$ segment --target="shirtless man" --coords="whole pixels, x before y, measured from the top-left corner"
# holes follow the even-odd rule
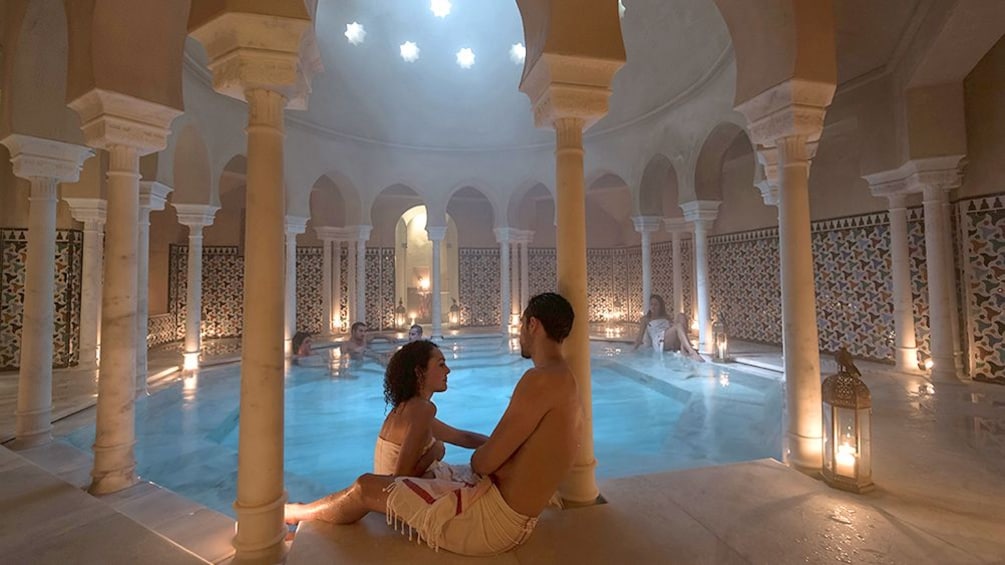
[[[483,478],[475,485],[431,479],[420,479],[367,474],[360,477],[349,488],[309,504],[286,505],[287,523],[317,519],[339,524],[355,523],[371,511],[390,514],[393,522],[403,522],[416,530],[429,545],[468,555],[492,555],[513,549],[529,537],[541,512],[572,467],[582,427],[583,415],[575,379],[561,353],[561,344],[571,330],[574,313],[568,301],[554,293],[546,293],[531,298],[522,318],[519,339],[522,355],[533,360],[534,367],[526,372],[517,384],[508,407],[489,439],[471,455],[472,470]]]
[[[354,358],[361,358],[366,351],[367,347],[367,342],[365,336],[366,324],[362,322],[356,322],[351,325],[350,332],[350,339],[343,342],[340,346],[342,353]]]

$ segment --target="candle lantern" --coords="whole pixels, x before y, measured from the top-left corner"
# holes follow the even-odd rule
[[[456,298],[452,298],[452,304],[449,309],[448,319],[450,326],[455,328],[459,326],[460,314],[460,309]]]
[[[712,323],[712,328],[714,348],[714,357],[716,361],[728,361],[728,340],[724,324],[721,319],[717,319]]]
[[[871,479],[871,396],[868,387],[863,383],[847,349],[842,347],[835,356],[839,373],[827,377],[822,384],[824,447],[823,477],[826,483],[833,487],[857,493],[866,492],[874,486]]]
[[[406,309],[403,305],[403,302],[401,298],[399,298],[399,303],[395,310],[395,325],[398,330],[404,329],[406,318]]]

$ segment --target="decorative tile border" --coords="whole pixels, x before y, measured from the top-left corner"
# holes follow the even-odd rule
[[[972,343],[972,375],[975,379],[1005,384],[1005,195],[1001,194],[961,202],[960,217],[967,238],[963,256],[967,259],[965,282],[969,320],[969,335],[965,334],[967,342]]]

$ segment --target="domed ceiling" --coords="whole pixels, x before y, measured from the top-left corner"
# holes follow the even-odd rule
[[[511,59],[511,47],[524,41],[521,18],[515,0],[451,0],[449,13],[441,17],[433,13],[430,0],[319,0],[316,27],[325,72],[315,77],[308,112],[294,118],[309,121],[335,135],[377,144],[443,150],[482,150],[551,145],[554,134],[533,127],[529,98],[518,90],[523,64]],[[609,115],[588,132],[593,135],[635,122],[701,86],[701,82],[726,58],[730,38],[712,0],[626,0],[622,25],[628,61],[615,78]],[[474,55],[474,64],[464,69],[457,62],[458,51],[467,47]],[[418,58],[410,62],[401,57],[403,43],[412,42],[418,49]],[[346,34],[347,26],[356,23],[366,32],[354,45]]]

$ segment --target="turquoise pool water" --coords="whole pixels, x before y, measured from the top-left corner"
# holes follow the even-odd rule
[[[784,390],[779,376],[757,375],[737,367],[695,364],[672,355],[660,356],[650,351],[629,352],[616,345],[594,342],[592,367],[594,436],[598,475],[602,479],[769,457],[780,457]],[[386,412],[382,394],[383,367],[371,360],[349,363],[324,350],[313,367],[290,366],[287,373],[285,450],[287,487],[291,500],[313,499],[345,486],[360,474],[371,470],[374,441]],[[235,498],[240,365],[202,369],[198,376],[182,381],[137,402],[136,455],[140,476],[232,516],[231,504]],[[450,367],[449,390],[434,397],[442,421],[489,434],[508,403],[512,388],[531,363],[501,348],[499,340],[463,339],[442,344]],[[94,439],[93,425],[73,430],[65,439],[81,449],[89,449]],[[448,446],[446,461],[467,462],[469,450]]]

